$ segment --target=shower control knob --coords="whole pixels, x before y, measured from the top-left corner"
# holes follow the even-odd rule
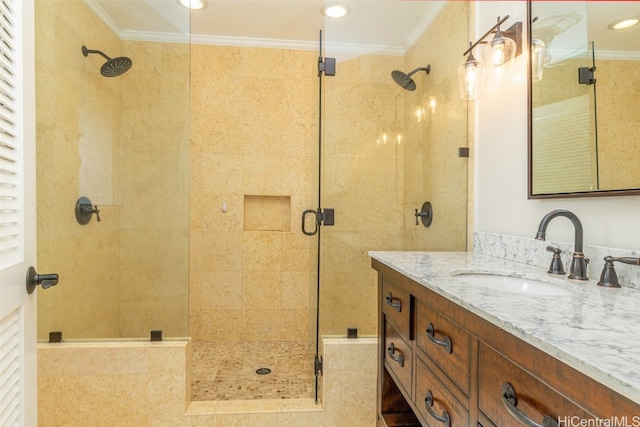
[[[93,214],[96,214],[97,221],[100,222],[101,220],[99,214],[100,212],[97,205],[92,205],[90,200],[86,197],[80,197],[77,201],[75,208],[75,215],[77,220],[79,224],[84,225],[90,222]]]
[[[27,271],[26,280],[26,288],[28,294],[32,294],[35,290],[36,286],[41,285],[43,289],[47,289],[52,286],[55,286],[58,282],[58,274],[38,274],[35,269],[32,265]]]

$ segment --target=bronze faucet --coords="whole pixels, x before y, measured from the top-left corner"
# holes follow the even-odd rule
[[[574,226],[575,232],[574,252],[572,258],[570,269],[569,279],[578,280],[588,280],[587,273],[587,260],[583,252],[583,230],[581,222],[575,214],[567,210],[558,209],[550,212],[546,215],[545,215],[541,221],[535,238],[538,240],[545,240],[546,236],[546,229],[550,221],[554,218],[559,216],[563,216],[569,219]]]

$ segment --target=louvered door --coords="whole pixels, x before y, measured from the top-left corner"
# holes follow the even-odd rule
[[[33,21],[33,0],[0,0],[0,426],[37,426],[36,373],[36,298],[27,294],[25,279],[28,267],[35,264],[35,119]]]

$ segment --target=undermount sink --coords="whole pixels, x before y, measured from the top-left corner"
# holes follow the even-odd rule
[[[573,295],[572,291],[561,286],[533,279],[496,274],[486,273],[477,273],[452,273],[453,277],[473,286],[476,286],[503,292],[536,295],[549,295],[562,296]]]

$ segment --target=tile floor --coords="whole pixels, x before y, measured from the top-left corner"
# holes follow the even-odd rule
[[[194,342],[192,346],[192,401],[271,399],[290,399],[315,398],[315,378],[313,367],[315,347],[313,343],[278,342],[216,343],[208,342]],[[256,371],[262,368],[270,369],[270,373],[261,376]]]

